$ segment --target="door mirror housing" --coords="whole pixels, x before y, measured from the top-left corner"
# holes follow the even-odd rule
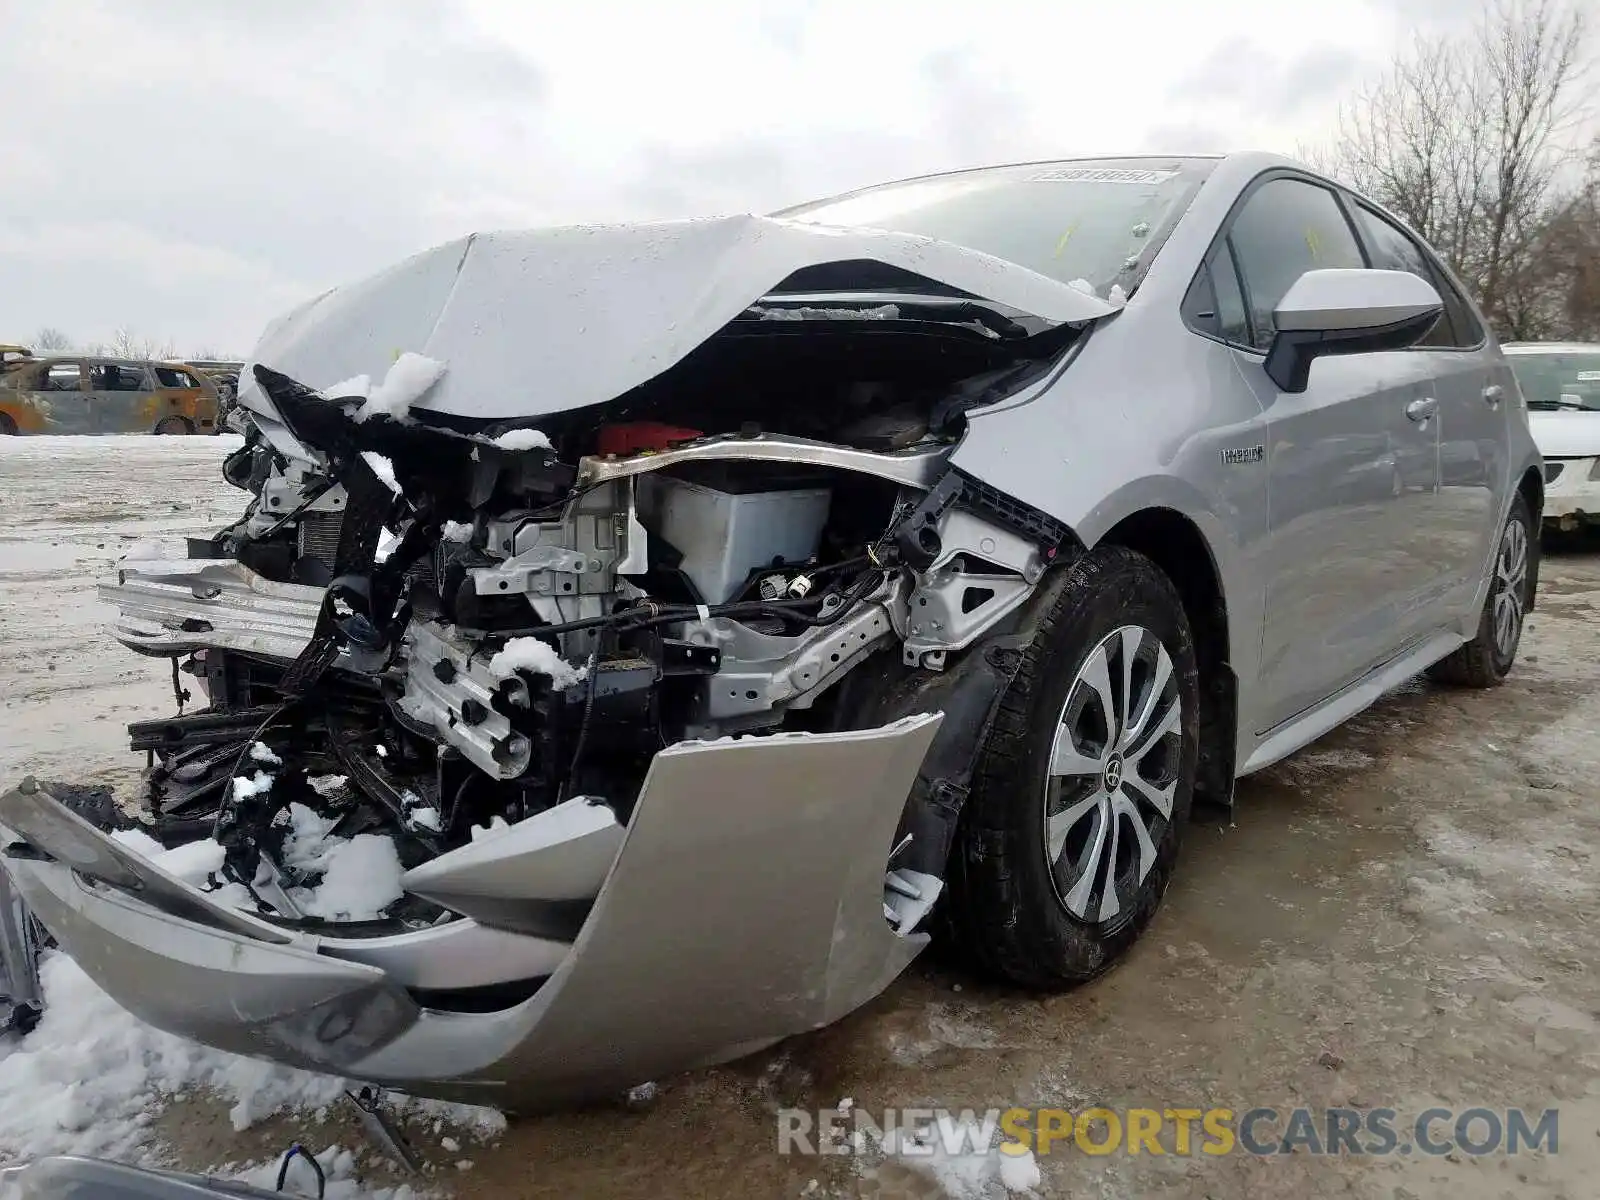
[[[1320,356],[1404,349],[1414,344],[1432,328],[1443,310],[1443,301],[1432,283],[1405,271],[1359,268],[1310,270],[1301,275],[1286,293],[1273,314],[1277,331],[1270,345],[1265,364],[1266,373],[1283,392],[1296,393],[1306,390],[1311,362]]]

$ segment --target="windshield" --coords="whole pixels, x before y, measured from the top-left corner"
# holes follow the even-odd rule
[[[1530,409],[1600,410],[1600,349],[1592,351],[1557,352],[1506,355]]]
[[[1130,295],[1161,244],[1214,164],[1213,160],[1182,158],[1089,160],[982,169],[882,185],[780,211],[775,216],[823,224],[877,228],[922,235],[962,245],[1009,261],[1108,298],[1113,284]]]

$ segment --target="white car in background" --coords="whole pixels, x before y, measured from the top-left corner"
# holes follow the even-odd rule
[[[1528,407],[1530,430],[1545,461],[1546,490],[1543,517],[1546,526],[1569,531],[1600,521],[1600,343],[1528,342],[1502,345]]]

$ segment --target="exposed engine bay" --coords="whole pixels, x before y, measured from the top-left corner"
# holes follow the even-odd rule
[[[745,218],[473,235],[316,298],[269,326],[241,377],[223,476],[246,496],[240,518],[213,536],[131,552],[99,592],[117,611],[113,636],[137,653],[170,661],[175,712],[129,725],[130,747],[148,756],[136,812],[102,791],[28,779],[0,797],[0,961],[23,1012],[41,1003],[31,949],[44,929],[104,990],[150,1024],[231,1051],[436,1096],[536,1108],[733,1056],[836,1019],[882,991],[923,948],[989,734],[1064,571],[1084,549],[1067,525],[954,463],[971,421],[1036,402],[1118,303],[958,245],[897,233]]]
[[[610,404],[528,424],[446,421],[395,403],[396,388],[426,389],[449,365],[405,354],[376,390],[365,379],[322,393],[258,364],[253,377],[272,414],[308,453],[285,455],[246,417],[244,446],[226,459],[224,477],[251,496],[242,519],[210,540],[191,540],[186,559],[127,560],[105,595],[119,606],[118,638],[143,653],[172,657],[180,713],[130,725],[131,745],[150,754],[144,801],[151,831],[167,847],[213,837],[224,856],[207,881],[264,919],[302,929],[339,921],[342,936],[381,936],[465,914],[488,919],[495,902],[452,897],[447,908],[410,891],[376,913],[346,914],[312,901],[318,873],[286,850],[310,823],[336,839],[376,833],[393,838],[400,870],[414,870],[494,829],[581,799],[606,806],[624,829],[654,755],[667,745],[737,735],[869,728],[926,709],[948,662],[1018,609],[1069,535],[1063,527],[944,465],[966,412],[1043,377],[1080,330],[1023,324],[987,306],[943,298],[845,303],[782,296],[766,298],[682,363]],[[966,762],[956,754],[913,798],[885,865],[884,917],[902,934],[918,926],[937,897]]]

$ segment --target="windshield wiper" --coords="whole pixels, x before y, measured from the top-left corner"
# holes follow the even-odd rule
[[[1598,411],[1579,401],[1561,400],[1529,400],[1526,405],[1530,410],[1545,411]]]

